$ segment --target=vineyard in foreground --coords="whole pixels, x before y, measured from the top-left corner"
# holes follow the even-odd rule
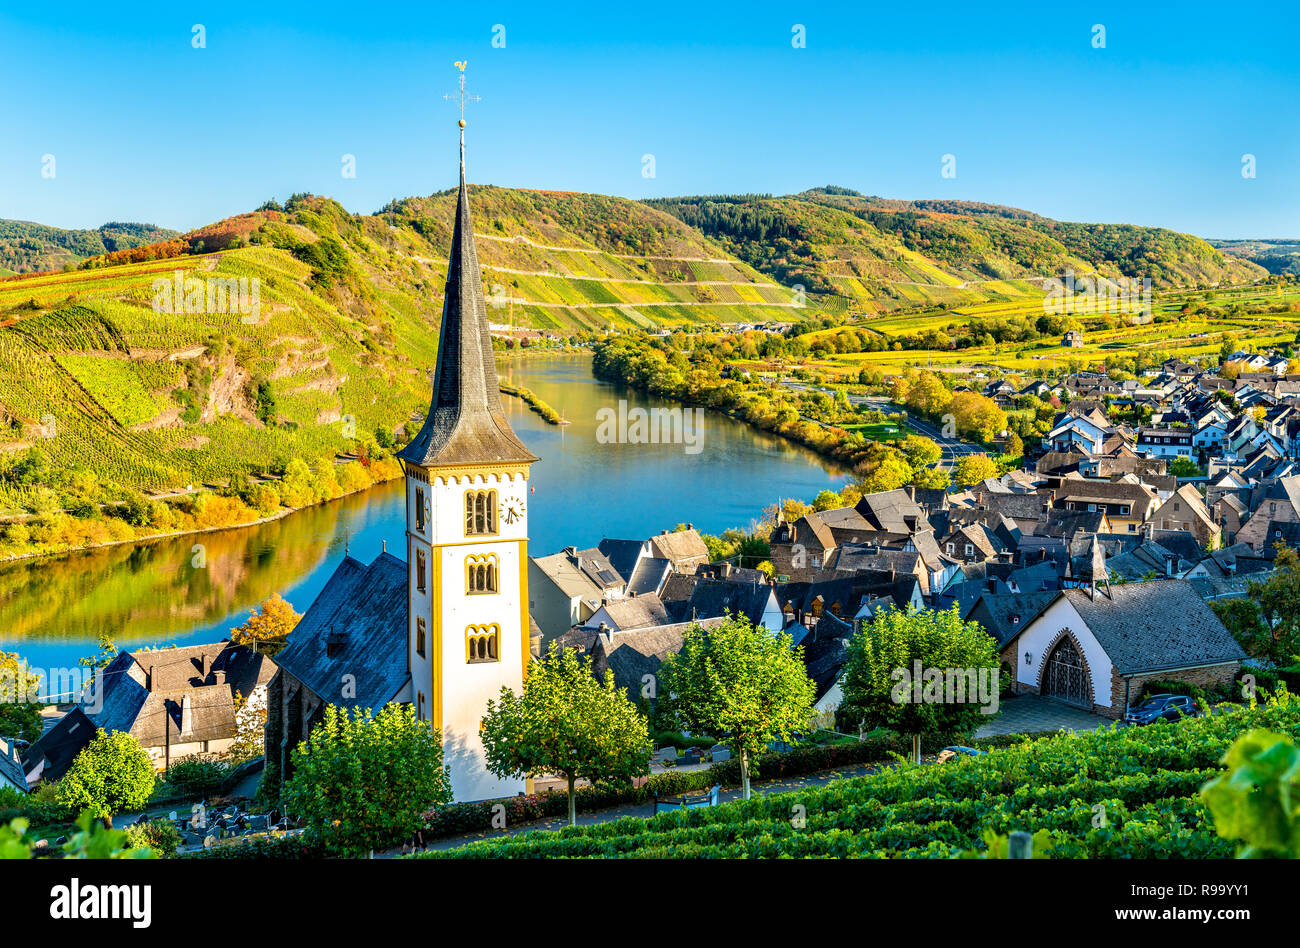
[[[874,775],[837,781],[827,786],[644,819],[630,817],[609,823],[477,842],[449,852],[426,854],[434,858],[559,858],[614,857],[657,858],[890,857],[946,858],[984,848],[983,831],[1047,830],[1053,837],[1053,858],[1232,858],[1234,844],[1218,836],[1198,794],[1201,787],[1221,771],[1220,758],[1236,736],[1255,727],[1300,736],[1300,704],[1285,694],[1271,703],[1177,723],[1061,735],[996,750],[988,755],[945,765],[899,766]]]

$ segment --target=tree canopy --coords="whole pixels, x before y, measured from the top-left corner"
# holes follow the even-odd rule
[[[865,730],[880,727],[914,735],[914,753],[919,751],[919,738],[925,734],[946,739],[968,734],[988,719],[983,710],[991,703],[995,711],[1000,690],[998,656],[993,638],[975,621],[962,621],[956,606],[943,612],[926,609],[890,609],[878,615],[868,627],[850,640],[843,681],[843,702],[838,713],[840,718]]]
[[[784,740],[810,723],[816,687],[806,674],[801,649],[792,648],[789,635],[754,627],[745,616],[735,616],[708,630],[695,625],[686,632],[680,651],[665,660],[658,675],[659,711],[690,732],[724,735],[741,762],[744,796],[750,796],[749,759],[777,737]]]
[[[357,857],[416,833],[427,810],[452,800],[449,768],[444,765],[441,735],[426,722],[418,720],[410,705],[387,704],[376,714],[367,709],[346,710],[330,704],[322,721],[292,752],[292,775],[285,785],[280,798],[287,811],[306,818],[308,830],[333,852]]]
[[[136,738],[127,733],[100,731],[74,759],[70,769],[57,784],[56,793],[59,802],[78,811],[89,811],[92,816],[104,819],[110,828],[114,814],[143,809],[155,787],[156,775],[153,762]]]
[[[584,779],[594,783],[626,781],[647,773],[653,748],[645,717],[614,682],[613,672],[607,670],[603,678],[593,676],[588,659],[578,657],[574,651],[553,646],[543,658],[530,664],[521,695],[503,687],[497,700],[489,702],[483,721],[482,736],[490,771],[500,777],[562,775],[568,785],[570,825],[576,823],[575,780]]]

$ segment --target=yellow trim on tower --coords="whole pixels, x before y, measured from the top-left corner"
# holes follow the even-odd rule
[[[526,680],[531,657],[528,586],[528,572],[527,539],[518,540],[519,548],[520,598],[521,606],[522,670],[522,679]]]
[[[443,696],[442,677],[443,655],[441,613],[441,596],[442,556],[431,555],[431,596],[433,600],[431,612],[432,624],[431,636],[432,640],[432,686],[430,700],[434,728],[442,733],[442,700]]]

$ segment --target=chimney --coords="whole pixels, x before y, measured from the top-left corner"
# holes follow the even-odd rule
[[[1174,562],[1175,558],[1171,555],[1166,555],[1166,576],[1172,577],[1174,573]]]
[[[191,696],[187,694],[182,697],[180,733],[183,735],[191,734],[193,730],[192,709]]]

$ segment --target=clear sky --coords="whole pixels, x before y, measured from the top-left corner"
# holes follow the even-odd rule
[[[0,13],[0,216],[75,228],[128,219],[188,230],[300,190],[330,195],[353,211],[374,212],[391,198],[439,191],[455,184],[455,108],[441,97],[456,86],[454,59],[469,60],[469,87],[483,98],[469,107],[469,179],[474,182],[641,197],[724,192],[790,193],[829,183],[895,199],[947,197],[1009,204],[1061,219],[1161,225],[1210,237],[1300,237],[1300,65],[1298,4],[1169,4],[1045,2],[1032,4],[813,4],[624,2],[599,4],[314,2],[74,3],[10,3]],[[943,155],[956,156],[956,178],[941,177]],[[1245,154],[1255,155],[1256,178],[1241,175]],[[204,25],[206,48],[193,48],[193,25]],[[355,155],[355,178],[342,176],[344,154]],[[1105,26],[1105,48],[1093,48],[1094,24]],[[792,46],[795,24],[805,27],[806,47]],[[41,176],[45,155],[54,155],[54,177]],[[654,155],[654,178],[642,176],[646,154]],[[496,25],[504,27],[504,48],[492,46]]]

